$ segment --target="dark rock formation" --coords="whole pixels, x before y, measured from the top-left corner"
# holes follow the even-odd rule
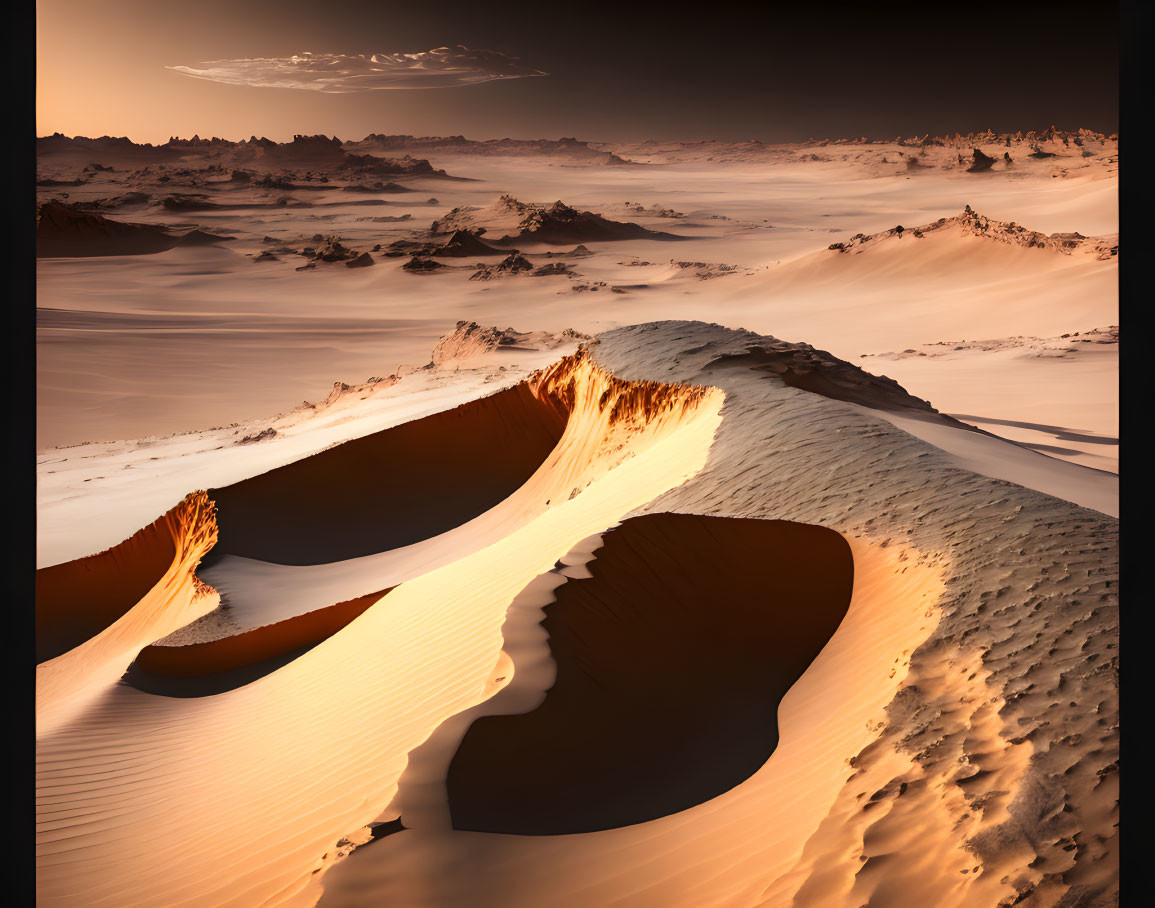
[[[973,148],[973,161],[967,172],[973,173],[990,171],[996,159],[985,154],[978,148]]]

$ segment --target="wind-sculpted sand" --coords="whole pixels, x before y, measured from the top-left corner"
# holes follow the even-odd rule
[[[952,438],[982,439],[995,470],[1022,448],[944,416],[903,388],[813,347],[703,323],[661,322],[614,330],[504,389],[486,386],[500,343],[457,368],[412,372],[376,394],[349,391],[327,408],[286,421],[304,440],[328,425],[336,445],[291,457],[289,435],[197,455],[220,512],[204,492],[107,554],[44,569],[46,615],[74,616],[38,672],[38,883],[44,906],[446,905],[1041,905],[1108,902],[1117,891],[1116,520],[1034,488],[967,469]],[[399,407],[436,377],[454,392],[439,407],[380,429],[382,407]],[[182,438],[99,454],[86,470],[166,456],[191,444]],[[899,419],[921,421],[947,440],[933,444],[900,428]],[[53,506],[53,522],[92,507],[80,494]],[[440,349],[466,349],[479,328],[465,322]],[[184,475],[157,466],[152,484],[175,490]],[[85,584],[101,591],[91,614],[77,600]],[[95,490],[90,501],[123,508],[115,494]]]
[[[171,636],[142,649],[124,677],[125,682],[143,691],[169,696],[207,696],[247,684],[280,667],[342,629],[390,591],[380,590],[348,601],[321,608],[270,624],[201,642],[182,643]]]
[[[220,512],[221,537],[213,553],[234,555],[283,564],[314,564],[341,561],[419,542],[446,532],[487,511],[509,497],[533,475],[562,438],[568,413],[548,396],[538,396],[524,383],[505,391],[353,441],[209,493]]]
[[[606,533],[588,566],[589,579],[572,579],[558,588],[542,622],[557,671],[543,703],[527,714],[483,717],[471,725],[454,756],[445,781],[453,828],[524,835],[553,835],[610,829],[656,819],[696,806],[741,784],[764,764],[777,745],[775,706],[818,654],[844,617],[852,590],[853,564],[845,539],[825,528],[775,521],[728,519],[680,514],[651,514],[630,519]]]
[[[38,663],[36,674],[37,734],[48,733],[98,700],[105,687],[115,684],[141,647],[212,611],[219,601],[215,591],[197,578],[194,569],[218,539],[212,503],[203,492],[190,493],[173,509],[123,543],[104,552],[37,572]]]
[[[1102,908],[1118,902],[1117,467],[1118,260],[1117,136],[1051,131],[800,143],[530,141],[398,136],[170,140],[162,146],[54,135],[38,141],[37,875],[39,904],[53,908],[222,908],[395,905],[404,908],[871,906]]]

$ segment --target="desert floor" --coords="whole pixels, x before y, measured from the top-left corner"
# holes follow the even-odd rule
[[[38,317],[37,872],[40,905],[126,908],[621,905],[629,908],[1114,905],[1118,897],[1117,514],[1117,141],[1096,135],[1050,134],[983,144],[994,163],[976,172],[971,139],[920,144],[839,142],[790,147],[668,144],[511,154],[415,147],[447,174],[400,172],[372,188],[343,164],[267,162],[294,149],[250,144],[109,152],[61,141],[42,160]]]

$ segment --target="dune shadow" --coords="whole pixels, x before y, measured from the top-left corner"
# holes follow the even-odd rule
[[[296,648],[273,657],[229,670],[197,676],[174,676],[152,673],[138,662],[132,663],[121,678],[122,683],[146,693],[172,698],[198,698],[212,696],[240,688],[270,674],[295,660],[314,647],[316,642]]]
[[[583,833],[640,823],[684,810],[730,790],[761,768],[778,744],[778,703],[830,639],[849,607],[853,578],[851,549],[841,535],[823,527],[780,521],[711,517],[667,513],[631,518],[606,534],[586,579],[572,580],[559,587],[543,621],[558,675],[541,706],[521,715],[485,716],[472,723],[450,765],[446,785],[454,828],[529,836]]]
[[[566,414],[552,402],[541,400],[523,383],[490,396],[358,439],[210,493],[218,507],[219,542],[204,564],[228,554],[288,565],[322,564],[368,555],[418,542],[459,526],[503,501],[532,475],[555,447],[565,428]]]
[[[35,610],[36,660],[38,664],[56,658],[104,631],[135,606],[164,577],[179,552],[173,533],[170,511],[120,544],[100,553],[38,570],[36,574]]]
[[[241,687],[268,675],[293,661],[345,627],[389,592],[389,588],[226,637],[181,645],[151,645],[142,649],[122,678],[122,682],[144,692],[167,697],[187,698],[211,696]]]

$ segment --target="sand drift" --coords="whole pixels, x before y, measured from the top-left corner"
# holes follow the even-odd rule
[[[1117,885],[1116,521],[1100,512],[966,467],[956,456],[898,427],[894,413],[942,432],[1005,444],[946,417],[897,385],[805,345],[701,323],[663,322],[616,330],[495,394],[480,383],[437,413],[359,433],[356,402],[344,414],[342,442],[284,463],[285,438],[219,450],[198,475],[214,478],[133,537],[101,554],[43,569],[38,604],[38,882],[40,903],[53,906],[630,905],[1054,904],[1063,898],[1107,898]]]

